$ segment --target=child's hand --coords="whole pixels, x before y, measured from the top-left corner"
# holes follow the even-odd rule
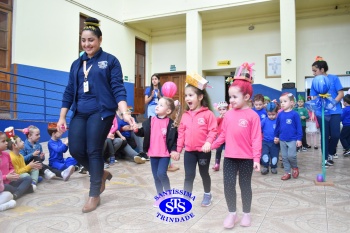
[[[301,119],[306,119],[306,117],[305,116],[301,116]]]
[[[28,165],[33,169],[41,170],[40,169],[42,168],[42,164],[38,161],[31,161]]]
[[[260,163],[258,162],[254,162],[253,167],[255,171],[260,171]]]
[[[202,146],[202,151],[206,153],[211,151],[211,143],[207,142]]]
[[[172,151],[171,154],[170,153],[172,159],[176,161],[178,161],[180,158],[180,153],[176,152],[177,151]]]
[[[115,138],[114,134],[110,133],[109,133],[107,137],[107,138],[114,139]]]
[[[62,141],[67,147],[68,145],[68,137],[67,139],[63,139]]]
[[[121,139],[124,141],[127,139],[123,136],[121,136]]]
[[[37,150],[33,152],[33,156],[38,156],[40,154],[40,150]]]
[[[18,176],[20,175],[14,172],[10,172],[12,173],[8,173],[6,176],[7,179],[11,181],[15,181],[19,179],[20,176]]]
[[[297,141],[296,144],[297,147],[301,147],[302,146],[302,142],[301,141]]]
[[[279,143],[279,138],[275,137],[274,139],[274,143],[277,144]]]
[[[40,158],[43,159],[44,159],[45,155],[46,154],[42,152],[40,155]]]

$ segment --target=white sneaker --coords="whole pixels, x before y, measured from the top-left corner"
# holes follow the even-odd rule
[[[49,180],[56,176],[53,172],[48,169],[46,169],[44,173],[45,180],[46,179],[48,179]]]
[[[34,191],[35,193],[35,191],[37,187],[35,184],[32,184],[33,193]]]
[[[333,157],[333,159],[338,159],[338,155],[336,154],[334,154]]]
[[[64,181],[68,181],[70,177],[74,172],[75,171],[75,167],[72,165],[68,167],[68,168],[61,172],[62,177]]]
[[[14,208],[16,206],[16,202],[15,200],[11,200],[5,203],[0,205],[0,211],[4,211],[8,209]]]

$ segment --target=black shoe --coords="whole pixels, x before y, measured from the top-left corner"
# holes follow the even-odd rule
[[[79,172],[81,174],[87,174],[87,169],[86,169],[82,166],[81,165]]]
[[[312,147],[309,145],[307,145],[306,148],[310,149]]]
[[[318,146],[313,146],[315,147],[313,148],[317,150],[318,148]]]
[[[269,172],[269,168],[265,167],[263,167],[261,171],[261,174],[264,175],[268,174]]]
[[[151,160],[150,159],[148,155],[144,152],[140,152],[138,155],[138,156],[147,161]]]
[[[348,149],[344,151],[343,156],[345,157],[349,157],[350,155],[350,149]]]

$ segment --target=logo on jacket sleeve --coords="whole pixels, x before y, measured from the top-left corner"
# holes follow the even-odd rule
[[[102,61],[98,62],[98,67],[101,69],[106,69],[108,65],[108,62],[106,61]]]
[[[205,122],[204,118],[198,118],[198,124],[200,125],[204,125],[205,123]]]

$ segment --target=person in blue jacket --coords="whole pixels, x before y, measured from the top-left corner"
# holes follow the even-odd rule
[[[340,102],[344,96],[343,87],[337,75],[327,74],[328,69],[328,65],[326,61],[325,62],[321,56],[317,56],[315,61],[312,65],[312,71],[314,76],[323,75],[327,77],[330,83],[330,88],[327,94],[330,94],[331,98],[335,100],[336,104],[335,109],[329,110],[325,117],[325,130],[324,128],[326,142],[325,145],[325,159],[324,157],[326,167],[332,166],[334,165],[333,158],[337,159],[339,157],[336,153],[337,145],[339,141],[340,135],[340,126],[342,110],[341,104]],[[311,86],[310,95],[316,98],[317,94],[313,85]],[[321,132],[322,132],[322,116],[317,114],[317,119],[319,123]],[[321,148],[323,148],[322,143],[322,136],[321,139]]]
[[[100,203],[100,194],[104,191],[106,179],[112,179],[112,174],[104,169],[104,162],[102,152],[105,139],[111,127],[116,110],[119,109],[125,121],[132,125],[136,124],[134,120],[127,109],[126,96],[121,65],[116,57],[103,51],[101,47],[102,37],[102,33],[99,27],[99,21],[94,18],[87,18],[81,34],[81,45],[85,53],[72,63],[69,75],[69,80],[63,95],[62,106],[59,120],[57,123],[57,131],[64,132],[67,127],[66,116],[70,108],[72,112],[68,135],[70,152],[77,161],[89,171],[90,177],[90,186],[89,197],[82,210],[85,213],[95,210]]]

